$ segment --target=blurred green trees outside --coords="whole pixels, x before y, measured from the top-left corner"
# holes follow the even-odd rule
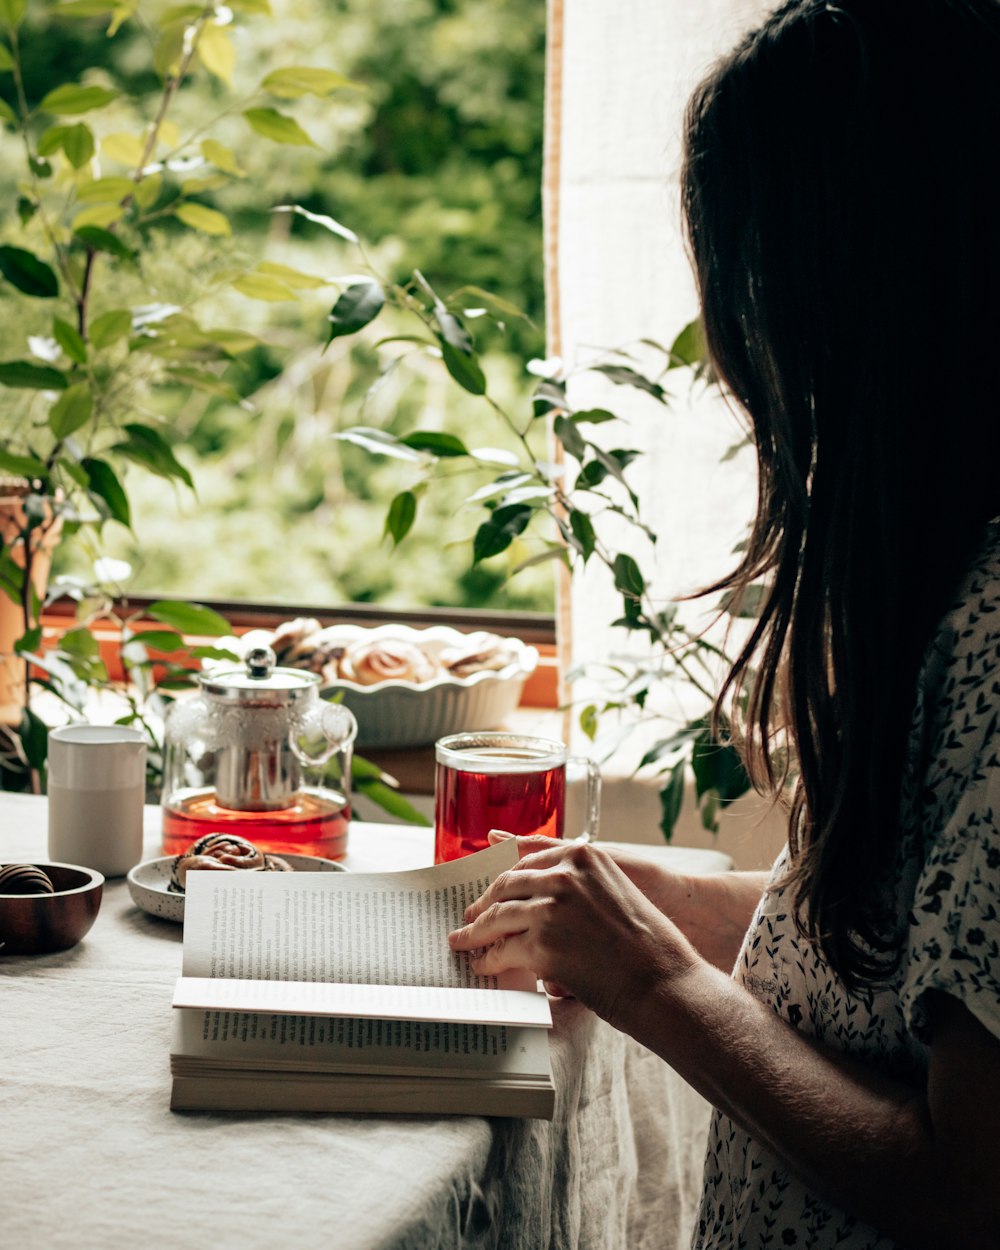
[[[270,144],[266,168],[244,178],[206,179],[200,202],[223,210],[234,224],[234,237],[188,229],[170,215],[149,230],[141,265],[163,303],[211,309],[210,321],[250,330],[261,343],[229,364],[218,393],[177,385],[157,401],[177,457],[192,473],[196,492],[153,478],[133,493],[133,530],[106,525],[99,555],[125,558],[134,568],[133,592],[331,606],[350,602],[549,610],[552,600],[551,570],[534,568],[505,581],[522,554],[516,546],[486,567],[471,568],[468,539],[478,520],[459,511],[471,488],[466,478],[426,503],[440,512],[440,526],[424,523],[395,554],[383,533],[387,503],[407,482],[408,466],[388,458],[380,462],[333,436],[341,429],[366,423],[393,433],[418,426],[459,433],[468,445],[504,446],[504,433],[473,398],[448,382],[439,364],[401,342],[388,369],[372,334],[333,342],[325,352],[326,318],[339,289],[327,281],[368,267],[396,282],[418,268],[440,291],[480,287],[525,312],[478,346],[494,393],[512,406],[525,400],[535,381],[524,374],[523,361],[542,354],[541,180],[545,3],[539,0],[281,0],[259,1],[259,17],[233,30],[230,82],[219,72],[195,74],[183,86],[171,114],[184,137],[221,114],[221,136],[238,160],[248,135],[243,109],[272,64],[299,64],[335,70],[354,85],[327,98],[294,97],[294,113],[307,141]],[[154,95],[161,85],[149,72],[149,11],[162,22],[171,5],[122,0],[125,19],[109,38],[107,5],[86,15],[87,0],[30,0],[22,40],[26,93],[32,103],[71,71],[83,82],[107,81],[133,96]],[[262,283],[260,299],[234,298],[227,275],[262,262],[313,276],[316,283],[281,299],[280,283]],[[19,345],[32,330],[0,287],[0,334]],[[360,247],[299,215],[268,210],[289,203],[334,220],[360,236]],[[1,155],[15,135],[0,134],[0,194],[10,202],[19,195]],[[75,2],[81,21],[54,20]]]

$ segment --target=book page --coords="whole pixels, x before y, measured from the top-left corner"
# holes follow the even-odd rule
[[[534,991],[433,986],[367,985],[320,982],[271,981],[180,977],[175,986],[173,1007],[336,1017],[357,1017],[412,1021],[446,1021],[471,1024],[551,1027],[552,1017],[547,997]]]
[[[452,1076],[489,1076],[549,1077],[551,1069],[545,1030],[484,1026],[209,1011],[178,1010],[173,1013],[172,1071],[191,1075],[209,1070],[394,1073],[400,1075],[432,1074],[435,1069],[444,1069]]]
[[[535,990],[535,978],[529,973],[482,978],[473,973],[467,954],[451,952],[446,935],[463,923],[464,911],[500,873],[517,863],[517,846],[511,839],[473,855],[432,867],[395,874],[191,872],[187,879],[183,949],[184,976],[373,985],[436,986]]]

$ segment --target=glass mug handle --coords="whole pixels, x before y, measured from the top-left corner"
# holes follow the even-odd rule
[[[589,842],[596,841],[598,837],[601,785],[601,773],[596,763],[588,757],[571,756],[566,759],[567,770],[571,767],[583,768],[587,774],[584,809],[584,828],[575,840]]]

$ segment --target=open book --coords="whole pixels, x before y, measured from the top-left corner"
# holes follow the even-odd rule
[[[446,934],[462,923],[464,910],[498,874],[517,862],[513,840],[436,867],[399,873],[190,873],[187,879],[182,974],[175,991],[171,1064],[174,1110],[383,1111],[552,1118],[554,1099],[547,1031],[552,1022],[548,1002],[527,972],[484,978],[474,975],[467,955],[451,952]]]

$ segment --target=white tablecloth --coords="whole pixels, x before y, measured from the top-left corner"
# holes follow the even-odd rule
[[[181,928],[135,909],[121,880],[106,884],[101,912],[88,936],[74,950],[46,956],[0,958],[0,1245],[15,1250],[126,1250],[144,1244],[165,1248],[222,1247],[369,1250],[500,1248],[504,1250],[673,1250],[686,1246],[698,1191],[708,1107],[667,1065],[572,1002],[555,1002],[552,1050],[558,1102],[553,1123],[462,1118],[174,1113],[168,1111],[170,998],[180,968]],[[430,862],[430,832],[396,826],[354,825],[347,865],[362,870],[406,868]],[[45,800],[0,794],[0,862],[45,859]],[[665,851],[681,871],[716,871],[727,861],[711,852]],[[147,854],[157,855],[158,811],[149,809]]]

